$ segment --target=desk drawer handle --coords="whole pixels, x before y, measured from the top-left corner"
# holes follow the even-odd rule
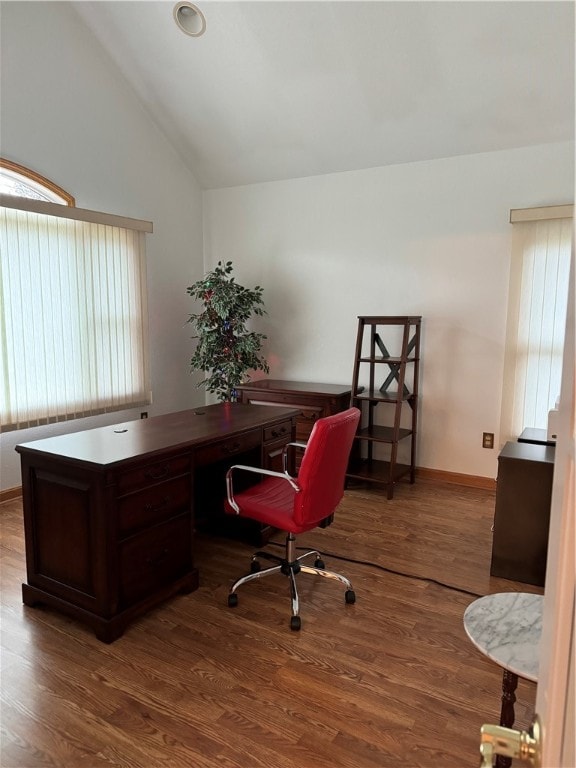
[[[170,466],[167,464],[155,471],[151,470],[147,470],[145,473],[145,477],[148,479],[157,480],[164,479],[169,473]]]
[[[284,427],[283,427],[279,429],[272,429],[271,433],[272,437],[276,438],[279,437],[283,436],[288,433],[287,432],[288,430]]]
[[[169,505],[171,500],[171,496],[167,494],[161,502],[154,504],[149,503],[144,506],[144,510],[147,512],[158,512],[164,509]]]

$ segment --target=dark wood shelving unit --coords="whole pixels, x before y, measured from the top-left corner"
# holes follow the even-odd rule
[[[355,440],[347,475],[347,479],[380,484],[386,487],[388,498],[392,500],[396,481],[407,475],[412,484],[415,480],[421,316],[359,316],[352,387],[351,405],[358,407],[362,412],[362,417]],[[410,441],[410,462],[405,463],[398,461],[398,449],[401,441]],[[401,426],[403,407],[408,406],[411,412],[409,426]],[[389,455],[385,458],[375,457],[375,450],[379,444],[385,447]],[[379,423],[381,414],[386,421],[385,409],[392,424],[386,425]],[[399,354],[390,354],[388,348],[393,343],[398,346]]]

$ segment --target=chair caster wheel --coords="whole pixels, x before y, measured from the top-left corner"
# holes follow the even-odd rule
[[[346,590],[345,595],[345,600],[346,604],[354,604],[356,600],[356,596],[354,591],[352,590]]]
[[[228,595],[228,606],[231,607],[236,607],[238,604],[238,596],[236,593],[232,593]]]
[[[250,573],[256,573],[260,572],[261,568],[261,565],[259,561],[255,560],[252,560],[250,566]]]
[[[299,631],[301,628],[301,620],[299,616],[292,616],[290,622],[290,626],[291,630],[295,631]]]
[[[325,564],[323,560],[318,558],[314,562],[314,567],[320,569],[325,569]]]

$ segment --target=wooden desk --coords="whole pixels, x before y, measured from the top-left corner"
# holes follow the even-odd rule
[[[176,593],[193,591],[198,585],[198,573],[193,560],[194,512],[214,498],[221,499],[224,493],[223,473],[226,467],[240,460],[274,469],[280,468],[282,447],[295,437],[296,410],[225,403],[36,441],[16,446],[21,458],[27,570],[27,582],[22,587],[24,604],[44,603],[88,624],[100,640],[108,643],[119,637],[132,619]],[[218,479],[218,488],[208,488],[199,480],[207,475]]]

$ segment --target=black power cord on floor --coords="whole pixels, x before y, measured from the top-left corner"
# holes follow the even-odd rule
[[[447,589],[469,595],[476,598],[482,597],[483,595],[458,587],[442,582],[434,578],[405,573],[379,564],[371,561],[361,560],[333,553],[323,549],[321,554],[343,561],[370,567],[395,575],[434,584]],[[268,544],[284,548],[285,544],[275,541],[269,541]],[[302,547],[300,546],[295,549],[304,551],[314,549],[313,547]]]

